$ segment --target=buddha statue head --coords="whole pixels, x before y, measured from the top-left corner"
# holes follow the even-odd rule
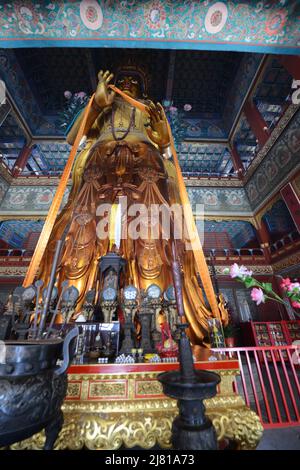
[[[116,86],[129,96],[136,99],[140,98],[144,98],[147,96],[148,88],[148,77],[144,70],[138,66],[130,63],[123,66],[118,69],[116,74],[115,83]]]
[[[141,96],[140,85],[138,80],[131,74],[127,74],[118,78],[116,84],[118,88],[128,95],[133,98],[138,98]]]

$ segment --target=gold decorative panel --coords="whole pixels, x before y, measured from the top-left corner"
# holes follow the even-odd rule
[[[138,381],[138,379],[135,383],[136,387],[136,397],[139,398],[156,395],[163,395],[163,392],[161,384],[156,380],[148,380]]]
[[[113,381],[100,381],[90,382],[89,387],[89,391],[88,398],[95,399],[100,399],[104,397],[119,398],[127,398],[127,384],[125,380],[121,382],[117,380]]]
[[[70,382],[68,383],[67,394],[67,399],[69,399],[80,398],[81,390],[81,382]]]

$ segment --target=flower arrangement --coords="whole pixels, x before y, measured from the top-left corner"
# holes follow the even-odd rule
[[[171,128],[175,144],[177,146],[182,142],[185,136],[187,124],[184,122],[185,112],[191,111],[192,107],[190,104],[186,104],[183,106],[183,110],[179,110],[177,107],[173,106],[172,102],[168,100],[164,100],[162,103]]]
[[[75,119],[79,113],[87,104],[89,100],[89,96],[85,92],[81,91],[73,94],[67,90],[63,93],[66,100],[67,100],[64,109],[59,115],[57,124],[67,133],[69,129],[72,125]]]
[[[276,293],[274,291],[271,283],[260,282],[252,276],[253,273],[244,266],[239,266],[236,262],[229,268],[225,268],[223,272],[224,274],[228,274],[234,279],[244,284],[246,288],[252,288],[251,293],[251,297],[254,302],[259,305],[267,300],[273,300],[278,302],[284,304],[283,299]],[[300,307],[300,283],[296,282],[292,282],[289,278],[282,279],[280,286],[284,292],[285,295],[290,299],[292,307],[299,309]],[[299,316],[297,312],[294,313]]]

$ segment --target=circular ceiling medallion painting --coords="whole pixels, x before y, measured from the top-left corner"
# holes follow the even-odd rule
[[[166,12],[164,6],[161,4],[162,2],[155,0],[155,1],[151,3],[152,4],[146,6],[145,11],[146,20],[147,26],[151,29],[158,29],[163,28],[165,23],[166,17]]]
[[[280,33],[284,26],[286,22],[287,18],[287,12],[283,10],[280,10],[273,14],[266,24],[266,32],[270,35],[276,35]]]
[[[222,30],[226,23],[228,16],[228,10],[226,5],[222,2],[217,2],[209,8],[205,18],[205,27],[207,31],[212,34],[218,33]]]
[[[102,10],[100,6],[96,0],[82,0],[80,4],[80,13],[81,19],[86,27],[91,30],[96,30],[101,28],[103,21],[103,15]]]

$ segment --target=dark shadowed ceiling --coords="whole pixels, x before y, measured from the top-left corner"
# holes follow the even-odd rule
[[[192,117],[204,115],[222,117],[229,88],[237,72],[239,65],[244,54],[229,52],[184,51],[148,50],[108,49],[49,48],[40,49],[16,49],[15,54],[41,110],[45,114],[56,114],[64,105],[64,91],[69,90],[73,93],[81,91],[92,94],[97,73],[102,69],[108,69],[114,72],[123,64],[130,62],[136,63],[146,71],[150,79],[150,85],[149,96],[156,101],[161,101],[166,98],[168,73],[171,96],[167,97],[172,100],[175,106],[182,106],[187,103],[193,104]],[[169,72],[171,56],[175,56],[173,71]]]

